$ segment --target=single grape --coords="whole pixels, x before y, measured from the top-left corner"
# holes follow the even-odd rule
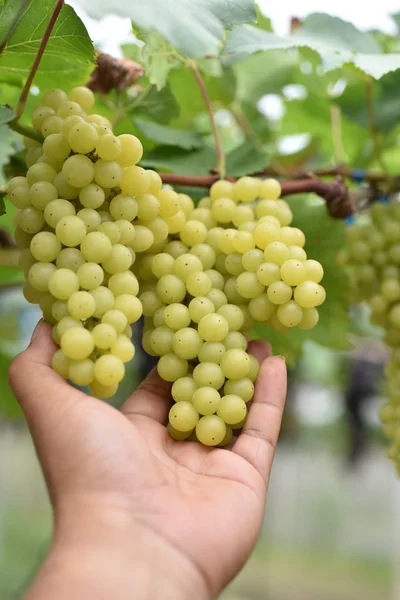
[[[223,386],[225,379],[223,372],[220,366],[214,363],[208,362],[202,362],[195,367],[193,373],[193,378],[196,384],[200,387],[206,387],[210,386],[218,390]]]
[[[104,386],[109,386],[117,384],[122,380],[125,374],[125,367],[123,361],[118,357],[112,354],[104,354],[97,359],[94,365],[94,375],[96,380]]]
[[[169,412],[169,421],[175,430],[183,432],[193,430],[197,423],[199,419],[199,415],[191,402],[182,401],[178,402],[172,406]]]
[[[68,367],[68,377],[71,381],[77,385],[81,386],[85,386],[90,385],[94,378],[94,365],[93,361],[88,358],[81,360],[70,360]]]
[[[70,315],[74,318],[78,320],[83,320],[87,319],[93,315],[96,309],[96,303],[94,298],[89,292],[85,291],[76,291],[69,296],[68,301],[68,310]]]
[[[222,358],[220,364],[222,370],[224,374],[227,379],[241,379],[247,376],[250,366],[250,362],[249,355],[244,350],[238,349],[228,349]]]
[[[217,415],[227,424],[231,425],[235,425],[241,422],[246,418],[247,412],[247,408],[245,402],[238,396],[233,394],[229,394],[222,397],[219,404],[217,411]]]
[[[60,348],[53,355],[51,363],[51,368],[63,377],[66,378],[68,377],[68,373],[69,367],[71,361],[70,360]]]
[[[87,330],[82,327],[71,327],[64,332],[61,337],[61,348],[67,357],[74,360],[82,360],[88,358],[94,349],[94,344],[93,337],[90,331]]]
[[[42,262],[53,262],[61,251],[61,244],[53,233],[43,231],[36,234],[32,239],[30,245],[30,252],[35,259]]]
[[[175,353],[171,352],[160,357],[157,365],[157,369],[158,373],[162,379],[169,382],[173,382],[180,378],[185,376],[188,370],[188,364],[187,360],[183,358],[176,355]]]

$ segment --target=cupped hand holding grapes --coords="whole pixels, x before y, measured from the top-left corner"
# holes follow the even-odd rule
[[[31,599],[96,598],[122,599],[147,597],[180,598],[214,598],[244,564],[255,544],[262,523],[266,491],[286,394],[286,374],[284,361],[279,357],[271,357],[267,345],[260,341],[252,343],[250,350],[262,364],[255,395],[246,426],[231,450],[207,448],[195,442],[176,442],[168,436],[165,426],[170,405],[170,387],[153,372],[119,411],[70,387],[49,365],[55,349],[48,325],[41,323],[36,330],[30,347],[15,360],[10,370],[10,383],[25,413],[44,473],[55,514],[55,535],[49,554],[27,597]]]

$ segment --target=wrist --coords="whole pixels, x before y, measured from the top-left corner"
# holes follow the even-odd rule
[[[151,528],[138,522],[134,522],[122,512],[112,509],[101,513],[91,510],[89,515],[86,511],[74,515],[70,512],[62,517],[56,516],[54,539],[47,558],[26,600],[48,600],[68,600],[72,597],[76,600],[89,600],[104,597],[111,597],[117,600],[144,600],[158,598],[169,600],[210,600],[211,596],[204,579],[190,559]]]

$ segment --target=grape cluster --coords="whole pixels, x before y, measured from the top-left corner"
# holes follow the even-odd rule
[[[293,217],[288,204],[279,198],[281,189],[278,181],[243,177],[236,182],[218,181],[211,187],[209,196],[201,200],[196,209],[190,197],[165,190],[171,200],[167,221],[175,234],[158,253],[138,256],[137,267],[145,324],[143,346],[148,353],[160,357],[157,369],[162,378],[173,383],[172,394],[175,404],[169,413],[169,431],[177,440],[194,437],[206,445],[226,445],[232,437],[232,430],[241,428],[247,416],[247,403],[252,399],[259,366],[254,357],[247,353],[247,337],[255,321],[269,324],[280,332],[296,326],[302,329],[310,329],[318,323],[318,308],[325,298],[325,290],[319,283],[323,276],[322,266],[316,260],[308,260],[304,250],[305,238],[301,230],[289,226]]]
[[[324,301],[323,268],[317,261],[307,259],[304,233],[291,225],[293,216],[287,203],[280,198],[281,190],[278,180],[242,177],[235,183],[220,179],[196,206],[190,197],[163,185],[158,173],[137,166],[144,150],[135,135],[114,135],[109,120],[90,112],[94,101],[91,90],[76,87],[67,94],[61,90],[48,90],[32,115],[32,126],[44,136],[43,145],[26,139],[28,169],[26,177],[15,177],[8,186],[8,197],[16,208],[16,241],[23,249],[20,263],[27,277],[23,292],[28,301],[40,305],[46,321],[53,325],[53,339],[61,348],[54,353],[52,365],[57,372],[79,386],[88,386],[93,394],[103,399],[114,395],[125,372],[124,364],[134,357],[130,326],[144,315],[143,349],[159,359],[157,369],[161,377],[172,384],[173,405],[169,415],[169,433],[176,439],[196,439],[208,446],[229,444],[233,430],[243,426],[259,368],[257,360],[247,352],[252,325],[256,320],[283,332],[295,326],[307,330],[318,324],[318,306]]]
[[[388,401],[381,407],[380,416],[384,432],[389,441],[388,456],[395,462],[400,476],[400,440],[399,436],[400,414],[400,390],[399,386],[400,350],[400,203],[383,203],[379,202],[372,205],[369,218],[366,222],[356,223],[346,229],[347,247],[338,254],[338,263],[344,267],[349,277],[350,289],[350,302],[355,303],[366,302],[370,309],[370,321],[384,330],[383,340],[391,348],[391,360],[386,366]]]

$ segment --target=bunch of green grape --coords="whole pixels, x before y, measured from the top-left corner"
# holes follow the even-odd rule
[[[259,366],[247,349],[253,322],[262,322],[281,332],[293,327],[309,329],[318,324],[318,306],[325,300],[322,265],[306,257],[304,233],[290,225],[293,217],[288,204],[280,198],[281,187],[277,180],[242,177],[235,184],[221,179],[210,188],[210,195],[195,205],[191,198],[163,185],[158,173],[138,167],[143,151],[140,140],[130,134],[114,136],[110,122],[98,114],[89,114],[95,100],[89,88],[74,88],[67,94],[59,89],[47,91],[32,115],[32,126],[44,136],[43,144],[26,139],[28,169],[26,177],[15,177],[8,185],[8,199],[17,208],[15,237],[22,250],[20,264],[26,274],[25,299],[40,306],[45,320],[53,325],[53,340],[59,345],[51,365],[62,376],[80,386],[87,386],[99,399],[113,397],[125,372],[125,363],[133,359],[135,352],[131,339],[131,325],[144,316],[143,349],[159,359],[157,369],[161,377],[172,384],[173,405],[169,417],[169,432],[176,439],[195,439],[208,446],[229,444],[233,429],[240,429],[246,420],[248,402],[252,399]]]
[[[247,415],[247,403],[252,399],[259,366],[254,357],[247,352],[247,340],[256,321],[268,324],[279,331],[286,331],[290,328],[310,329],[318,323],[318,308],[325,298],[325,289],[319,284],[324,274],[319,262],[307,259],[304,234],[298,229],[290,226],[293,216],[287,203],[279,198],[281,190],[278,180],[243,177],[236,182],[218,181],[210,188],[210,196],[202,199],[196,209],[190,197],[167,191],[172,212],[169,223],[174,222],[175,239],[167,242],[159,253],[138,256],[136,271],[139,279],[145,324],[143,346],[149,354],[160,357],[157,368],[161,377],[172,383],[172,395],[175,402],[169,414],[169,431],[175,439],[195,438],[206,445],[228,444],[233,431],[242,427]]]
[[[381,409],[380,416],[383,426],[384,433],[390,442],[388,453],[389,458],[395,461],[400,475],[400,440],[397,433],[400,422],[400,257],[400,203],[378,203],[372,204],[369,221],[359,224],[355,224],[347,229],[347,248],[338,254],[338,263],[344,266],[349,276],[350,286],[350,303],[366,302],[370,309],[370,321],[384,330],[383,340],[391,348],[392,356],[386,368],[388,399]]]

